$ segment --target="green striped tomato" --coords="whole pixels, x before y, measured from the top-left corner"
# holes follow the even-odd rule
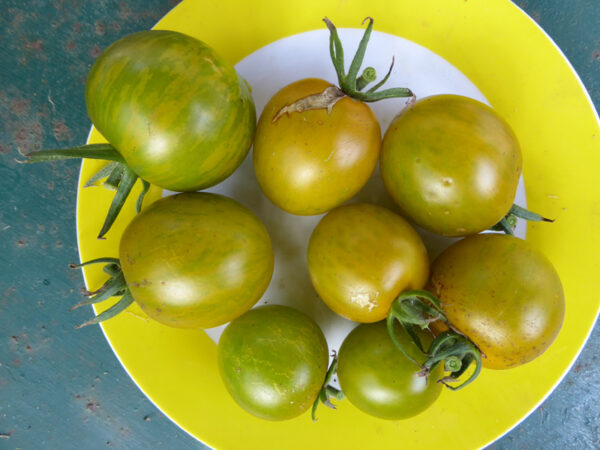
[[[321,330],[313,320],[304,314],[290,307],[279,305],[269,305],[255,308],[231,322],[222,334],[218,346],[218,363],[221,376],[227,389],[235,401],[245,410],[258,417],[269,420],[281,420],[290,419],[303,413],[312,406],[325,380],[328,361],[328,348],[326,340]]]
[[[128,35],[108,47],[95,62],[87,78],[85,95],[88,112],[93,123],[106,139],[118,150],[135,173],[152,184],[174,191],[194,191],[214,185],[227,177],[241,164],[251,145],[255,129],[256,113],[249,86],[224,59],[204,43],[187,35],[173,31],[151,30]]]
[[[270,238],[264,226],[252,212],[232,199],[212,193],[184,193],[161,199],[133,219],[122,235],[119,254],[123,274],[133,298],[150,317],[166,325],[185,328],[208,328],[224,324],[249,310],[260,298],[269,284],[273,270],[274,258]]]

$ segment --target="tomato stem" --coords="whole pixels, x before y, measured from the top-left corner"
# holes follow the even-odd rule
[[[313,422],[317,422],[316,413],[319,403],[322,403],[329,408],[336,409],[336,406],[330,401],[333,399],[340,401],[345,398],[344,392],[330,385],[332,379],[337,370],[337,366],[338,362],[336,353],[334,351],[333,355],[333,359],[328,370],[322,387],[317,397],[312,406],[311,415]]]
[[[549,219],[515,204],[513,204],[507,214],[495,225],[490,229],[496,231],[501,231],[510,235],[514,235],[514,230],[519,218],[529,221],[538,222],[548,222],[553,223],[555,219]]]
[[[410,89],[406,88],[392,88],[376,92],[389,78],[394,63],[394,59],[384,79],[366,92],[361,92],[364,87],[371,82],[375,81],[376,73],[374,69],[369,67],[365,69],[360,77],[358,76],[366,51],[373,27],[373,19],[370,17],[365,18],[362,23],[369,22],[350,65],[348,73],[345,73],[343,47],[336,28],[326,16],[323,20],[330,32],[330,40],[329,45],[332,62],[336,71],[340,88],[345,94],[353,98],[366,102],[371,102],[378,101],[383,99],[401,97],[415,97]]]
[[[475,380],[482,368],[481,353],[477,347],[466,337],[452,330],[448,330],[438,335],[432,342],[428,351],[430,358],[423,364],[420,376],[427,376],[439,363],[444,362],[444,369],[451,374],[437,381],[452,390],[458,390],[463,388]],[[475,370],[467,379],[457,385],[452,385],[448,383],[458,382],[460,378],[468,369],[475,362]]]
[[[356,88],[359,92],[370,83],[376,80],[377,75],[376,74],[376,70],[372,67],[366,67],[363,71],[360,77],[356,79]]]

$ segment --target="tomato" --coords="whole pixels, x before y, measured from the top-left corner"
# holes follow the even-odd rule
[[[135,174],[148,182],[173,191],[194,191],[214,185],[227,177],[239,166],[249,150],[254,135],[256,116],[254,104],[247,83],[237,75],[233,67],[206,44],[187,35],[173,31],[153,30],[131,34],[119,40],[106,49],[95,62],[87,78],[85,96],[88,113],[93,123],[103,135],[118,151]]]
[[[338,380],[343,391],[350,402],[365,413],[384,419],[406,419],[422,412],[435,402],[441,392],[442,384],[435,382],[443,375],[443,369],[440,364],[430,373],[428,378],[418,374],[419,368],[399,351],[390,338],[385,322],[371,324],[363,324],[358,326],[347,336],[339,350],[337,372]],[[407,334],[398,328],[396,335],[408,351],[419,363],[423,363],[426,358],[409,338]],[[431,335],[423,331],[416,331],[425,343],[431,342]]]
[[[448,247],[433,263],[427,288],[440,299],[444,311],[452,327],[468,337],[484,354],[483,365],[488,368],[503,369],[519,366],[541,355],[552,343],[560,331],[565,312],[564,295],[559,276],[549,260],[526,241],[508,235],[492,234],[481,234],[467,237]],[[440,331],[443,327],[437,325],[436,330]]]
[[[381,131],[375,116],[369,107],[363,103],[346,96],[337,101],[330,112],[323,108],[287,113],[275,118],[282,108],[310,95],[318,94],[333,85],[321,79],[303,79],[280,89],[265,107],[258,122],[253,152],[254,167],[257,179],[263,192],[275,205],[288,212],[300,215],[311,215],[323,213],[351,198],[364,186],[374,170],[378,161],[381,142]]]
[[[509,211],[513,202],[521,172],[522,158],[519,144],[511,128],[492,108],[469,98],[453,95],[438,95],[422,99],[396,117],[389,126],[383,140],[380,164],[384,185],[405,216],[427,230],[446,236],[462,236],[488,229],[500,221]]]
[[[273,270],[274,258],[270,238],[264,226],[254,214],[236,201],[220,195],[205,193],[185,193],[161,199],[133,219],[121,237],[119,255],[123,273],[131,294],[140,307],[153,319],[170,326],[189,328],[208,328],[223,324],[246,312],[259,300],[269,284]]]
[[[429,265],[427,252],[421,239],[414,229],[403,218],[383,207],[370,204],[350,204],[333,209],[316,226],[309,240],[307,255],[309,273],[313,284],[318,294],[333,311],[351,320],[359,322],[374,322],[384,319],[388,313],[392,302],[399,293],[407,289],[420,289],[427,282]]]
[[[278,305],[268,305],[255,308],[231,322],[222,334],[218,346],[218,364],[221,376],[227,389],[235,401],[246,411],[258,417],[269,420],[279,420],[290,419],[303,413],[311,407],[323,385],[327,371],[328,357],[328,348],[324,335],[318,326],[311,318],[290,307]]]

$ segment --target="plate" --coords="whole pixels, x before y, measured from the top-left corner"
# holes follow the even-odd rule
[[[584,88],[562,53],[535,23],[509,1],[419,0],[374,1],[367,6],[358,1],[281,2],[261,1],[244,4],[229,1],[213,4],[188,0],[181,3],[157,24],[156,28],[178,30],[205,41],[227,58],[252,83],[258,111],[273,93],[288,82],[307,76],[320,76],[335,81],[334,71],[328,65],[327,34],[321,19],[327,15],[342,31],[346,53],[351,54],[362,32],[356,29],[367,15],[375,18],[375,31],[368,54],[378,71],[384,74],[392,52],[397,56],[393,84],[409,83],[419,96],[446,91],[460,93],[488,101],[512,126],[523,148],[525,190],[529,207],[557,220],[554,224],[530,224],[526,239],[546,254],[556,266],[565,288],[567,311],[562,331],[550,350],[530,364],[506,371],[485,370],[477,383],[460,392],[445,392],[426,413],[405,421],[382,421],[361,413],[346,401],[340,403],[337,412],[321,407],[318,422],[313,424],[308,414],[287,422],[266,422],[248,415],[231,400],[220,380],[216,366],[216,346],[219,330],[199,331],[171,329],[151,321],[135,306],[102,326],[108,340],[122,365],[142,390],[171,420],[210,447],[237,448],[242,441],[245,448],[370,447],[382,448],[409,447],[479,448],[498,438],[525,418],[555,387],[570,367],[592,329],[600,301],[587,293],[599,291],[598,264],[600,210],[591,183],[600,164],[598,117]],[[292,270],[290,265],[304,249],[300,244],[287,260],[281,245],[291,232],[302,243],[319,218],[298,218],[272,209],[260,193],[238,188],[253,178],[250,156],[232,178],[212,190],[228,193],[256,211],[266,224],[275,242],[277,269],[270,288],[260,302],[284,303],[283,299],[315,316],[326,333],[331,348],[336,348],[353,323],[332,317],[306,285],[309,276],[299,266]],[[101,163],[87,160],[82,166],[77,211],[79,248],[82,260],[117,254],[119,236],[134,214],[133,201],[129,201],[104,242],[95,239],[112,194],[102,189],[81,189]],[[392,115],[404,105],[398,99],[373,105],[384,131]],[[392,207],[375,177],[358,197]],[[99,286],[104,279],[100,267],[84,270],[88,288]],[[151,189],[146,205],[163,195],[158,188]],[[93,129],[89,142],[100,142],[101,136]],[[292,299],[288,292],[302,292]]]

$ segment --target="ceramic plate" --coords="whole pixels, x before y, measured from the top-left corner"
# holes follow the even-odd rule
[[[553,390],[573,363],[591,330],[599,309],[599,298],[588,294],[600,289],[598,261],[600,210],[592,183],[600,163],[598,118],[584,87],[562,53],[535,22],[508,0],[469,1],[461,0],[409,0],[360,2],[355,0],[288,2],[260,1],[239,3],[227,0],[217,3],[185,0],[160,21],[155,28],[181,31],[204,41],[226,57],[252,85],[258,113],[271,96],[284,85],[304,77],[320,77],[335,82],[335,74],[329,60],[328,34],[321,19],[327,15],[339,28],[347,55],[352,54],[361,36],[361,22],[367,15],[375,18],[375,28],[365,62],[384,74],[393,55],[397,61],[388,86],[408,86],[420,97],[440,93],[455,93],[469,96],[491,104],[512,126],[523,149],[524,175],[518,202],[557,220],[552,224],[532,224],[518,232],[550,258],[562,278],[568,309],[562,331],[550,350],[532,363],[507,371],[484,370],[477,382],[461,392],[445,392],[429,410],[414,418],[401,421],[383,421],[363,414],[346,401],[339,403],[337,411],[320,408],[318,423],[311,422],[309,413],[287,422],[269,422],[256,419],[239,408],[228,395],[217,373],[215,343],[222,328],[204,331],[176,330],[152,322],[135,306],[103,325],[106,337],[127,372],[150,399],[181,428],[208,445],[219,448],[299,448],[440,448],[473,448],[485,446],[518,424]],[[296,217],[283,212],[271,205],[257,187],[250,155],[231,178],[209,190],[234,197],[257,213],[272,235],[276,254],[274,280],[259,303],[283,303],[293,305],[314,317],[326,333],[330,349],[336,349],[354,324],[334,315],[322,304],[311,286],[305,266],[306,242],[319,217]],[[78,203],[78,238],[82,260],[117,254],[120,235],[134,214],[134,202],[129,200],[105,241],[95,239],[113,194],[101,188],[81,188],[102,163],[88,160],[82,165]],[[377,203],[395,209],[376,174],[354,200]],[[404,100],[394,99],[372,105],[384,132],[392,118],[404,107]],[[104,282],[101,267],[85,268],[86,283],[91,289]],[[432,258],[449,241],[424,234]],[[145,205],[165,194],[153,187]],[[89,142],[102,142],[102,137],[93,129]]]

